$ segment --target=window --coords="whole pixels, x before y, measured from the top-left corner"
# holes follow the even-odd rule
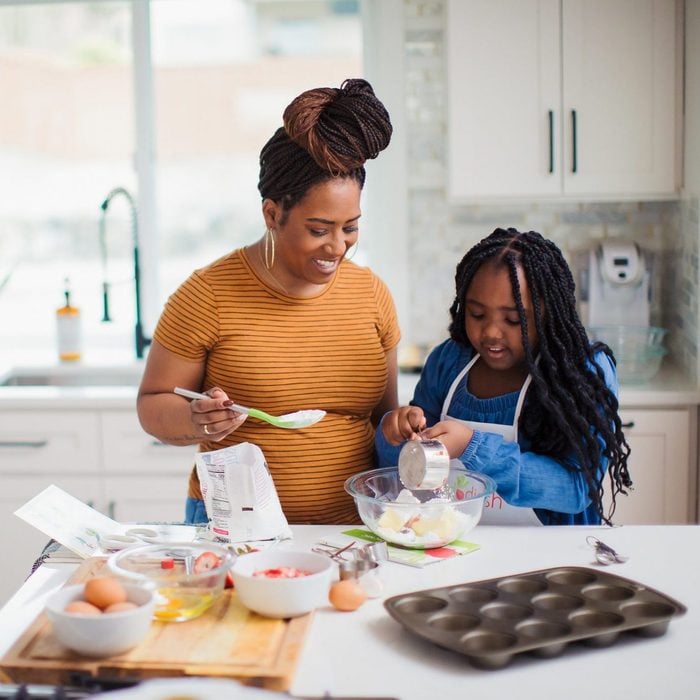
[[[116,197],[104,214],[100,206],[113,187],[125,187],[137,200],[146,328],[150,331],[167,296],[193,269],[261,236],[263,229],[257,180],[259,150],[280,123],[282,111],[293,95],[315,85],[339,85],[346,77],[362,75],[362,35],[358,3],[348,0],[162,0],[133,3],[127,0],[95,0],[88,2],[1,3],[0,8],[0,89],[5,107],[0,113],[0,335],[3,358],[14,363],[55,361],[55,309],[63,303],[64,279],[69,277],[73,303],[82,310],[85,361],[110,361],[133,357],[134,298],[131,219],[126,197]],[[110,323],[103,323],[102,281],[110,282]],[[100,254],[100,223],[105,230],[106,265]]]

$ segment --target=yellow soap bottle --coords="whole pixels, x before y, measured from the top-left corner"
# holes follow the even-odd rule
[[[66,279],[64,292],[65,300],[65,305],[56,310],[58,348],[59,359],[63,362],[72,362],[79,361],[82,356],[82,335],[80,310],[71,304],[71,293],[68,279]]]

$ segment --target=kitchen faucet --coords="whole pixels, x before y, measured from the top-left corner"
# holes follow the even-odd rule
[[[136,207],[133,197],[127,190],[120,186],[111,190],[101,205],[102,211],[99,224],[100,245],[103,269],[103,322],[110,322],[109,307],[109,284],[106,277],[107,257],[106,232],[105,220],[108,208],[114,197],[121,195],[125,197],[130,207],[132,231],[134,283],[136,318],[135,323],[135,346],[137,359],[143,358],[145,348],[151,343],[151,339],[146,337],[143,332],[141,313],[141,285],[139,259],[138,221]]]

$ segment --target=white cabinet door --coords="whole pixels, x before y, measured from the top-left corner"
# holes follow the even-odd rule
[[[140,425],[136,412],[132,410],[116,411],[103,411],[100,416],[103,445],[103,466],[106,474],[114,474],[135,473],[181,475],[185,483],[194,464],[194,456],[198,446],[177,447],[164,444],[146,433]]]
[[[193,465],[197,446],[178,447],[165,445],[143,431],[134,410],[114,411],[103,411],[100,416],[103,441],[104,488],[107,495],[107,511],[110,517],[121,522],[149,521],[154,522],[180,522],[184,520],[188,481]]]
[[[543,194],[556,195],[561,192],[562,184],[560,127],[561,119],[560,0],[449,0],[447,17],[448,181],[449,195],[454,198],[484,198],[501,195],[524,197]]]
[[[148,475],[134,475],[122,476],[105,476],[104,487],[108,500],[108,510],[111,517],[120,522],[184,522],[188,480],[188,476]]]
[[[0,550],[3,554],[2,559],[2,574],[0,578],[0,606],[4,604],[31,572],[31,567],[51,538],[13,514],[18,508],[52,484],[91,505],[103,501],[102,486],[96,474],[76,476],[55,475],[37,476],[23,476],[3,474],[0,495]]]
[[[30,572],[32,564],[50,538],[46,535],[14,515],[14,511],[50,485],[54,484],[99,510],[105,502],[99,473],[101,461],[99,420],[94,412],[72,411],[56,411],[8,410],[0,412],[0,477],[3,486],[0,495],[0,549],[3,553],[2,575],[0,579],[0,605],[17,589]]]
[[[568,196],[613,199],[650,196],[674,196],[676,185],[676,0],[448,0],[447,31],[448,131],[448,193],[451,198],[464,201],[512,198],[544,198]]]
[[[689,409],[650,410],[644,409],[624,409],[619,412],[623,423],[627,426],[624,433],[631,448],[629,470],[635,486],[628,496],[619,496],[613,522],[617,524],[686,524],[692,522],[690,480],[691,435],[695,435],[690,422],[694,412]]]
[[[565,180],[564,189],[567,194],[594,194],[600,192],[623,195],[671,193],[675,190],[675,95],[677,87],[675,77],[675,0],[563,0],[562,25],[563,82],[564,164]]]

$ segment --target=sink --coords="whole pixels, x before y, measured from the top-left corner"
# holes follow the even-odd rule
[[[135,387],[139,385],[143,371],[143,364],[106,366],[96,365],[67,365],[39,367],[15,367],[4,373],[0,374],[0,387],[24,387],[35,386],[68,387],[122,386]]]

